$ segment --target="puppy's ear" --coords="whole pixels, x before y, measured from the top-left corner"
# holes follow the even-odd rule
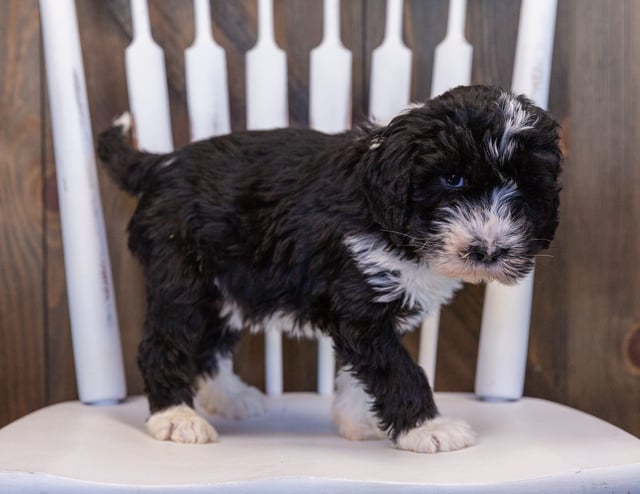
[[[552,172],[542,180],[539,181],[548,192],[548,196],[545,207],[539,218],[536,218],[538,222],[538,228],[535,234],[541,248],[545,249],[549,248],[550,244],[554,237],[559,221],[559,215],[560,193],[562,189],[562,182],[560,177],[563,159],[558,146],[552,152],[547,153],[545,163]]]
[[[381,228],[386,231],[393,243],[399,245],[407,242],[403,235],[408,218],[409,208],[408,203],[412,172],[412,152],[413,146],[407,135],[403,133],[397,118],[389,126],[370,132],[366,138],[366,148],[360,169],[360,176],[364,194],[368,202],[373,219]]]
[[[536,106],[522,95],[517,97],[522,105],[526,107],[528,113],[532,115],[536,123],[533,128],[522,135],[522,144],[526,151],[520,159],[520,188],[525,191],[529,201],[536,204],[532,218],[537,226],[533,236],[538,239],[539,246],[543,249],[548,248],[554,236],[559,220],[559,209],[563,160],[560,142],[560,125],[548,112]]]

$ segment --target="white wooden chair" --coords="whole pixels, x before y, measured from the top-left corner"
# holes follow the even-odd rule
[[[155,441],[143,430],[148,412],[145,398],[135,396],[118,403],[126,395],[109,267],[97,185],[73,0],[40,0],[58,172],[71,191],[60,190],[69,296],[79,393],[82,402],[56,404],[30,414],[0,430],[0,493],[159,492],[437,492],[461,493],[570,492],[640,492],[640,440],[603,421],[573,409],[542,400],[521,397],[530,305],[530,280],[512,290],[491,286],[486,300],[476,391],[483,401],[471,394],[437,393],[436,400],[443,414],[465,418],[480,436],[476,446],[453,453],[425,455],[395,450],[388,441],[351,442],[339,437],[330,418],[333,360],[325,342],[322,346],[320,393],[282,393],[278,332],[267,335],[267,414],[243,421],[211,419],[222,438],[219,443],[194,446]],[[137,121],[139,142],[150,149],[171,148],[168,113],[156,110],[166,96],[162,53],[151,41],[145,0],[132,0],[136,39],[127,55],[131,107]],[[556,0],[523,0],[514,87],[545,103]],[[260,0],[260,37],[252,56],[263,85],[271,73],[272,94],[281,87],[284,56],[271,40],[271,0]],[[196,63],[201,69],[187,78],[191,102],[203,87],[196,74],[211,82],[218,72],[189,59],[205,52],[219,72],[223,53],[209,37],[207,0],[196,0],[198,20],[196,42],[187,58],[187,70]],[[312,65],[312,99],[324,97],[313,85],[322,75],[323,60],[338,56],[350,64],[336,31],[337,0],[325,0],[325,36]],[[223,85],[218,85],[209,111],[190,105],[194,138],[228,130]],[[442,49],[470,53],[463,40],[465,0],[451,0],[449,32]],[[281,125],[287,109],[278,98],[266,99],[275,106],[253,114],[248,120],[253,127]],[[432,375],[437,315],[424,325],[421,361]],[[337,131],[348,125],[348,110],[327,115],[312,110],[312,123],[319,128]],[[387,30],[397,28],[400,0],[389,0]],[[464,81],[465,71],[437,75],[442,88]],[[380,51],[403,52],[400,38],[391,32]],[[137,88],[132,78],[140,68],[139,53],[143,53],[146,84]],[[513,363],[496,357],[492,350],[510,345]],[[326,81],[336,98],[347,76]],[[146,121],[145,98],[150,95],[156,109],[154,119]],[[539,86],[529,85],[531,73],[535,66]],[[265,120],[265,115],[280,115],[281,121]],[[372,108],[382,108],[385,104],[373,101]],[[251,83],[247,100],[254,101]]]

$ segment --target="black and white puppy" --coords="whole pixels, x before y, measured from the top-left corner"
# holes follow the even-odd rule
[[[364,126],[338,136],[293,129],[241,132],[197,142],[164,156],[134,150],[124,142],[129,123],[126,115],[99,136],[98,153],[113,178],[124,189],[139,196],[138,206],[129,225],[129,247],[144,266],[147,294],[145,332],[138,356],[152,413],[147,426],[155,438],[183,442],[209,442],[218,437],[212,426],[193,409],[197,396],[207,412],[240,417],[261,412],[261,395],[234,376],[224,358],[230,355],[242,328],[274,327],[300,334],[318,331],[331,336],[343,368],[334,415],[343,434],[353,439],[376,436],[372,429],[384,431],[400,449],[428,452],[460,449],[474,443],[474,434],[464,421],[440,418],[426,375],[401,345],[400,334],[415,327],[434,306],[448,301],[462,281],[515,283],[532,269],[537,252],[548,247],[557,225],[560,161],[558,125],[548,114],[524,97],[490,87],[460,87],[397,116],[385,127]]]

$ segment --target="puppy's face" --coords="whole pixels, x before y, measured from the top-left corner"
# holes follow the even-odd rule
[[[509,284],[518,280],[532,269],[535,255],[550,244],[556,229],[561,155],[558,145],[558,125],[548,114],[523,97],[486,87],[465,87],[455,89],[394,119],[390,124],[369,138],[365,185],[374,217],[395,243],[411,250],[429,263],[432,269],[442,274],[474,283],[495,280]]]

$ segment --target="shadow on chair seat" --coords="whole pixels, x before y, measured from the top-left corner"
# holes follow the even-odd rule
[[[145,398],[135,397],[120,405],[108,407],[89,407],[76,402],[61,403],[38,411],[0,430],[0,443],[13,445],[0,451],[0,493],[32,492],[45,485],[49,493],[92,492],[169,492],[231,492],[328,492],[466,492],[479,488],[486,492],[575,492],[575,485],[582,485],[582,492],[613,492],[624,487],[626,493],[637,478],[640,493],[640,443],[633,436],[599,419],[554,403],[528,398],[513,403],[485,403],[468,394],[440,393],[437,398],[443,415],[460,417],[469,421],[478,433],[478,445],[462,451],[432,455],[417,454],[394,449],[389,441],[352,442],[339,437],[330,417],[330,398],[312,394],[290,394],[268,399],[266,415],[241,421],[211,419],[221,438],[219,443],[204,445],[185,445],[156,441],[143,430],[148,407]]]

